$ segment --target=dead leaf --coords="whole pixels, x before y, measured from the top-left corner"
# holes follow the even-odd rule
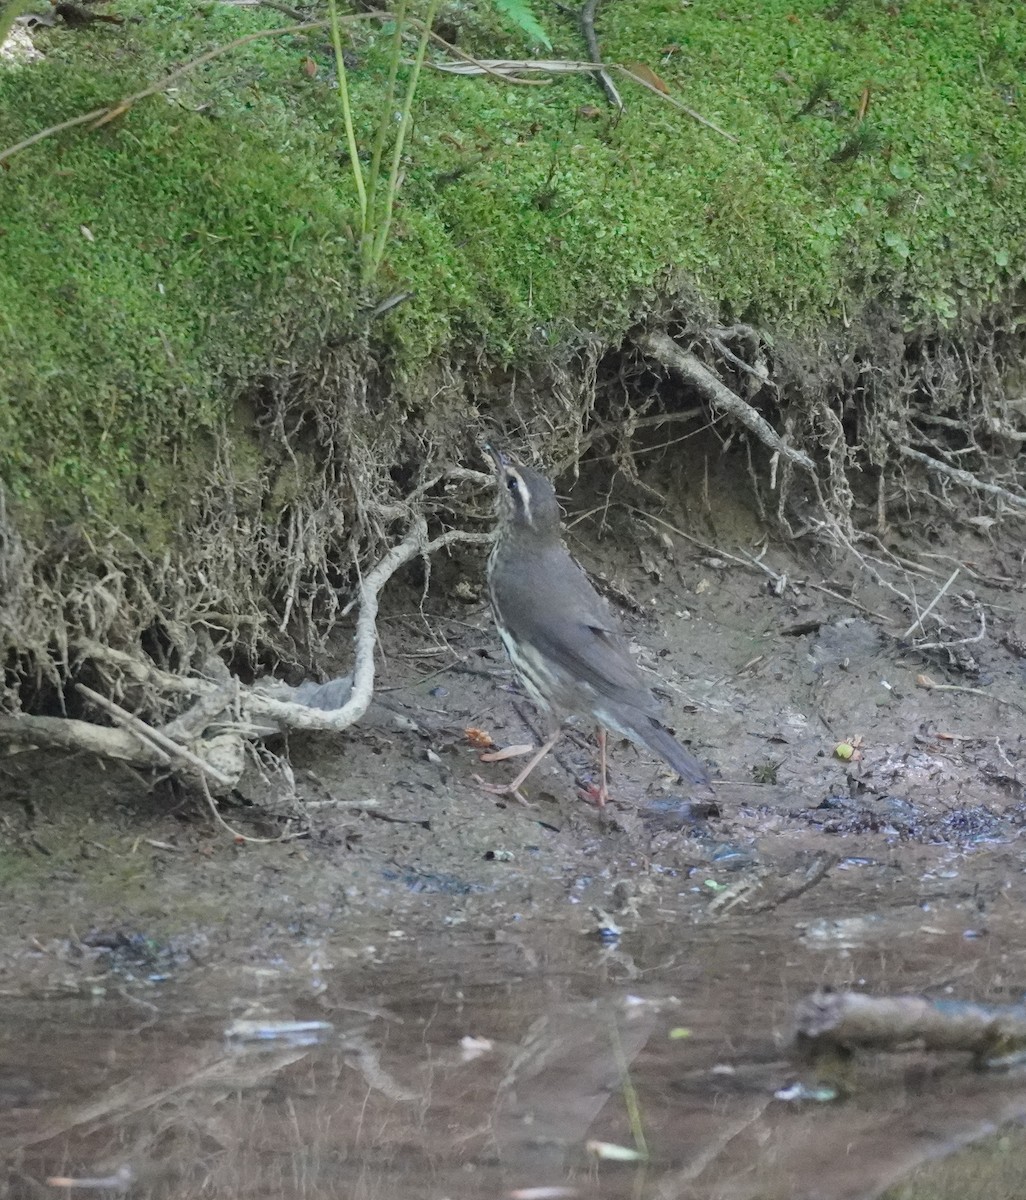
[[[311,57],[305,57],[302,61],[302,68],[307,77],[312,78],[316,76],[318,71],[318,65]]]
[[[461,1039],[460,1044],[461,1058],[463,1062],[469,1062],[491,1052],[495,1046],[489,1038],[466,1035]]]
[[[83,224],[84,225],[80,225],[80,232],[85,239],[91,243],[95,243],[95,237],[89,227]]]
[[[871,87],[867,84],[864,88],[861,94],[857,112],[857,120],[862,121],[865,117],[869,109],[871,96]]]
[[[597,1158],[610,1161],[629,1162],[643,1161],[647,1156],[645,1152],[637,1149],[613,1143],[597,1140],[590,1140],[585,1143],[585,1151]]]
[[[581,105],[577,110],[577,115],[583,119],[594,120],[599,119],[602,115],[602,109],[593,105]]]
[[[480,754],[479,761],[488,763],[504,761],[508,759],[524,756],[534,751],[534,746],[529,744],[517,744],[498,750]]]
[[[476,727],[468,727],[463,731],[468,742],[477,749],[489,749],[495,746],[495,742],[489,733]]]
[[[640,62],[626,63],[626,69],[639,79],[650,85],[662,94],[670,95],[670,90],[664,81],[648,66]]]
[[[114,106],[106,113],[95,121],[90,127],[94,130],[106,124],[115,119],[131,108],[131,101],[125,100]]]
[[[936,688],[938,685],[929,675],[923,674],[917,674],[915,677],[915,682],[917,686],[928,689]]]

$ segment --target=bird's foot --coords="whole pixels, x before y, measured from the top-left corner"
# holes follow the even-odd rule
[[[482,790],[497,796],[511,796],[519,803],[527,808],[532,809],[536,807],[527,800],[520,791],[518,786],[510,784],[501,785],[488,782],[475,773],[472,778]]]
[[[582,799],[600,809],[604,808],[610,798],[608,790],[604,785],[600,787],[594,784],[590,784],[586,787],[582,787],[578,789],[578,794]]]

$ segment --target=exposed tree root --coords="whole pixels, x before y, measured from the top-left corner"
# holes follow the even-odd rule
[[[1020,457],[1026,426],[1011,372],[1020,343],[992,332],[971,348],[944,341],[911,349],[903,336],[880,340],[869,326],[847,343],[802,350],[776,342],[749,324],[726,326],[683,296],[677,321],[665,332],[647,330],[618,354],[586,335],[527,381],[517,374],[469,384],[454,364],[439,364],[418,408],[408,399],[386,406],[387,387],[367,346],[325,347],[318,373],[285,371],[252,406],[253,442],[240,447],[238,430],[223,430],[189,516],[160,552],[146,552],[146,538],[117,529],[33,540],[16,528],[0,488],[0,650],[5,666],[0,700],[0,745],[78,749],[176,775],[223,797],[250,771],[263,776],[269,793],[292,794],[291,769],[262,742],[284,730],[341,732],[363,716],[373,696],[377,614],[382,591],[402,565],[451,546],[485,543],[489,535],[467,530],[468,514],[478,516],[488,475],[465,466],[485,413],[547,464],[573,469],[588,450],[600,449],[634,484],[645,487],[634,458],[690,435],[705,415],[707,440],[720,439],[724,456],[740,441],[759,510],[784,536],[810,538],[860,566],[868,577],[897,596],[925,639],[927,617],[951,642],[927,641],[926,648],[967,645],[983,635],[961,636],[941,615],[943,588],[923,611],[912,584],[917,573],[938,584],[949,571],[920,570],[894,553],[887,526],[941,515],[988,525],[1026,510],[1026,475]],[[321,654],[331,628],[355,610],[352,678],[296,690],[273,679],[248,685],[227,666],[303,665]],[[37,695],[68,699],[73,671],[86,704],[102,711],[114,726],[30,714]],[[745,565],[786,586],[767,566],[740,549]],[[254,450],[245,471],[235,461]],[[686,386],[666,387],[667,373]]]
[[[1026,510],[1026,496],[1016,495],[1007,488],[979,479],[971,473],[935,459],[906,445],[899,445],[896,450],[905,458],[921,464],[927,471],[947,477],[968,490],[982,492],[1002,499],[1019,510]]]
[[[10,749],[40,747],[80,750],[182,775],[200,783],[205,794],[225,795],[238,784],[246,764],[246,743],[285,730],[342,732],[366,714],[374,688],[379,598],[388,581],[409,561],[455,544],[487,544],[491,535],[452,530],[429,540],[426,519],[417,516],[404,540],[392,547],[360,582],[356,603],[359,608],[354,637],[354,671],[346,700],[339,707],[326,709],[276,697],[265,687],[248,687],[230,675],[216,656],[207,662],[208,675],[174,675],[126,652],[84,642],[77,649],[95,663],[106,663],[145,688],[147,694],[197,697],[188,709],[159,729],[84,684],[75,685],[81,695],[112,718],[118,728],[107,728],[83,721],[25,715],[0,717],[0,741]]]
[[[734,418],[753,433],[777,455],[815,475],[813,460],[806,454],[790,446],[756,410],[723,384],[713,372],[693,354],[681,348],[666,333],[651,333],[640,339],[639,346],[659,362],[697,390],[713,407]]]

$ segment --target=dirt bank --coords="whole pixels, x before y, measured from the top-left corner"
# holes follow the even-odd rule
[[[764,536],[730,467],[711,462],[687,481],[666,461],[650,482],[665,489],[666,504],[624,486],[607,495],[584,478],[567,501],[571,544],[620,609],[645,664],[660,676],[675,728],[718,773],[713,797],[688,792],[648,754],[625,743],[612,746],[613,805],[600,813],[577,794],[596,770],[590,731],[571,732],[527,788],[532,808],[497,800],[475,787],[475,773],[504,779],[514,763],[483,765],[465,730],[483,730],[501,746],[531,741],[538,723],[515,687],[482,598],[482,557],[470,553],[436,564],[426,596],[412,574],[390,590],[381,624],[379,701],[361,725],[342,736],[304,735],[276,747],[292,759],[298,798],[284,805],[265,787],[220,805],[226,820],[250,837],[303,833],[294,840],[239,844],[214,823],[200,795],[123,765],[42,751],[17,754],[2,762],[5,919],[0,937],[5,986],[17,990],[56,978],[74,983],[104,970],[176,972],[206,961],[291,954],[324,937],[356,954],[396,930],[464,923],[528,924],[561,911],[583,931],[599,924],[590,904],[631,925],[671,897],[696,919],[735,922],[779,906],[791,917],[841,915],[854,879],[871,869],[884,904],[904,909],[938,895],[966,895],[966,872],[1018,837],[1025,816],[1019,770],[1025,615],[1017,544],[1002,528],[941,543],[896,537],[890,555],[876,557],[877,582],[856,564],[816,561]],[[920,630],[900,590],[924,612],[957,571]],[[339,665],[346,666],[347,637],[339,633]]]

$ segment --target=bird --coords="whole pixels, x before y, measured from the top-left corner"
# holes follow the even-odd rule
[[[548,737],[510,784],[479,783],[492,794],[510,794],[526,804],[519,788],[559,739],[565,719],[572,715],[592,717],[598,725],[601,783],[592,799],[601,808],[609,798],[606,775],[606,729],[611,730],[658,753],[683,779],[697,785],[709,783],[709,770],[674,738],[662,722],[662,708],[635,662],[610,605],[598,593],[564,544],[559,504],[551,481],[507,452],[487,442],[484,446],[496,478],[496,532],[486,571],[488,593],[496,627],[516,675],[529,697],[548,720]]]

